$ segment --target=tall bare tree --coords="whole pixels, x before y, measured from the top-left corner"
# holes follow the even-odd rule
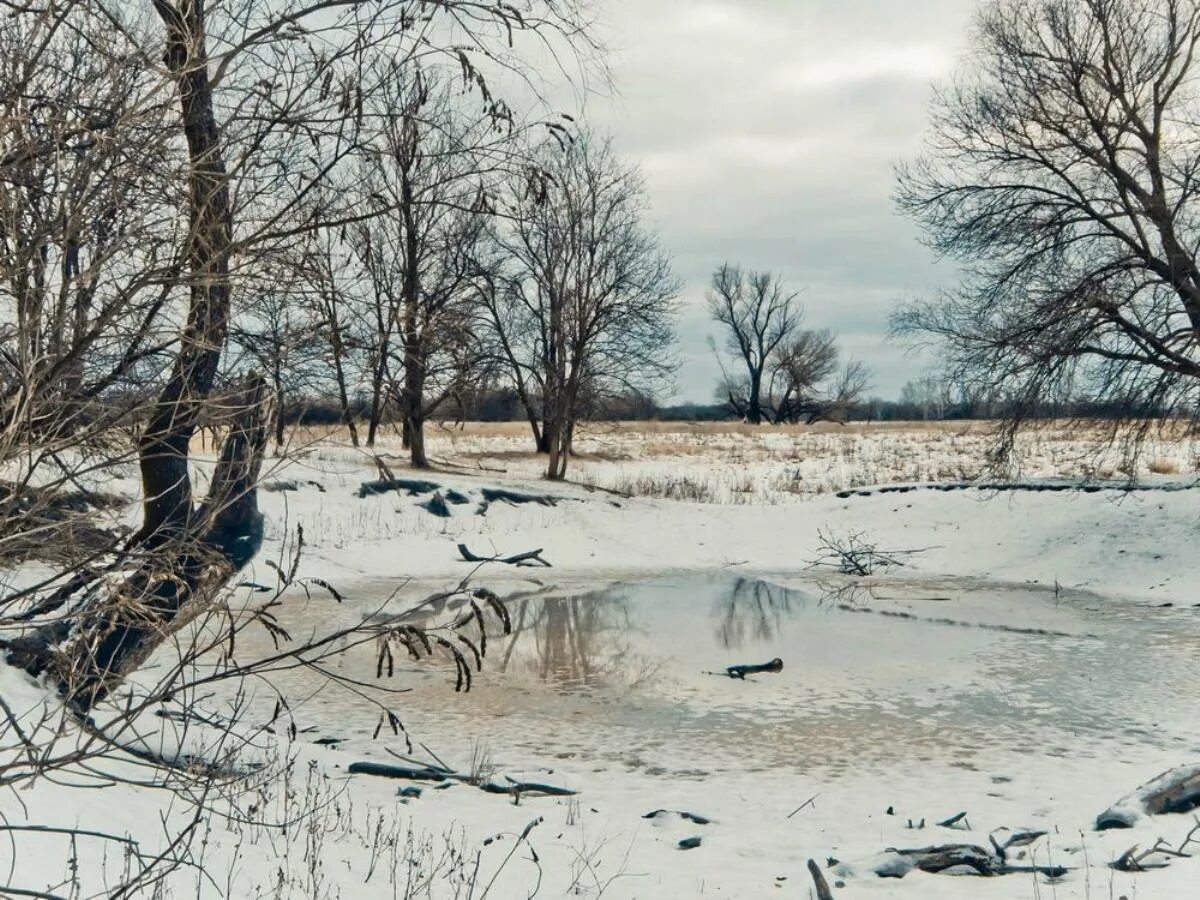
[[[800,324],[803,314],[795,292],[788,291],[778,277],[766,272],[749,272],[725,262],[714,272],[708,302],[711,316],[725,328],[727,350],[741,370],[725,379],[725,392],[733,409],[751,424],[761,424],[765,419],[764,390],[769,390],[770,367],[777,354],[793,336]]]
[[[584,131],[564,146],[547,143],[533,172],[510,186],[508,223],[496,229],[496,244],[501,261],[500,276],[485,275],[484,301],[503,357],[509,365],[539,448],[549,453],[547,478],[564,478],[574,432],[585,398],[652,384],[669,376],[675,300],[679,287],[668,260],[646,224],[647,201],[639,174],[616,157],[610,142]]]
[[[934,300],[912,304],[898,314],[897,327],[941,339],[950,378],[975,394],[1011,397],[1003,448],[1009,451],[1015,430],[1049,400],[1072,395],[1121,405],[1128,409],[1172,409],[1193,415],[1200,397],[1200,269],[1196,255],[1200,240],[1200,141],[1196,57],[1200,36],[1200,6],[1193,0],[994,0],[981,9],[973,33],[973,52],[951,85],[936,94],[926,155],[899,171],[899,206],[922,226],[929,245],[960,264],[963,282]]]
[[[319,366],[323,342],[319,338],[320,327],[329,323],[318,316],[297,266],[289,262],[265,269],[265,278],[255,281],[241,303],[235,303],[230,335],[231,346],[223,365],[231,374],[257,370],[262,373],[274,398],[274,406],[271,427],[277,454],[282,452],[287,440],[286,427],[287,418],[306,394],[327,390],[328,382]]]
[[[115,401],[117,392],[136,385],[148,360],[165,352],[172,338],[164,314],[169,308],[170,287],[178,275],[173,187],[179,173],[167,133],[171,95],[134,48],[121,56],[96,53],[91,43],[103,21],[81,9],[70,28],[58,28],[58,15],[7,15],[0,37],[0,197],[0,423],[8,444],[32,440],[51,455],[56,446],[83,446],[129,413],[128,407]]]
[[[361,267],[373,331],[371,373],[372,412],[367,441],[371,446],[378,423],[382,389],[392,384],[403,420],[404,436],[413,466],[426,468],[425,423],[456,390],[461,390],[481,352],[481,344],[471,331],[477,258],[491,209],[489,199],[498,166],[507,164],[514,124],[465,107],[445,76],[435,70],[390,68],[371,104],[378,108],[380,125],[367,162],[366,190],[387,200],[391,213],[352,229],[356,259]],[[394,379],[388,377],[395,344],[398,362]]]

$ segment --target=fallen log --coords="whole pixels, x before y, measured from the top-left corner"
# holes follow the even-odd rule
[[[347,770],[351,774],[364,774],[397,779],[428,781],[458,780],[458,776],[448,770],[433,766],[400,766],[388,764],[364,761],[351,763]]]
[[[522,795],[527,793],[551,796],[573,796],[579,793],[576,790],[542,783],[517,781],[506,776],[507,785],[496,782],[484,782],[479,785],[480,789],[487,793],[512,795],[517,798]]]
[[[873,868],[876,875],[887,878],[901,878],[915,869],[934,874],[957,869],[967,869],[979,876],[988,877],[1024,873],[1034,873],[1053,878],[1060,878],[1069,871],[1062,866],[1010,865],[999,855],[977,845],[969,844],[950,844],[908,849],[889,848]]]
[[[1103,830],[1132,827],[1143,816],[1189,812],[1200,807],[1200,763],[1168,770],[1140,787],[1097,816],[1095,824],[1095,830]]]
[[[579,791],[545,783],[517,781],[505,775],[505,783],[491,781],[479,782],[471,777],[442,766],[432,764],[400,765],[363,761],[352,763],[347,770],[349,774],[362,774],[389,778],[420,781],[451,782],[474,785],[486,793],[510,795],[518,802],[522,795],[529,794],[552,796],[575,796]]]
[[[495,502],[505,502],[511,505],[535,504],[552,507],[562,498],[549,495],[542,495],[528,494],[501,488],[482,488],[481,493],[483,499],[477,511],[481,515],[485,515],[490,505]]]
[[[708,672],[704,674],[717,675],[722,675],[733,679],[744,680],[747,675],[766,673],[776,673],[782,671],[783,665],[781,658],[776,658],[764,664],[743,664],[727,666],[724,672]]]
[[[890,864],[886,862],[876,867],[875,872],[882,877],[902,877],[914,869],[935,873],[958,867],[966,867],[983,876],[996,876],[1000,861],[991,852],[977,845],[965,844],[955,844],[908,849],[889,848],[886,853],[894,855],[894,861]]]
[[[495,562],[517,566],[531,566],[536,564],[545,567],[553,567],[550,563],[541,556],[543,550],[542,548],[506,556],[497,555],[488,557],[479,556],[470,551],[466,544],[459,543],[457,548],[463,560],[468,562],[477,563]]]
[[[388,477],[361,483],[356,494],[358,498],[392,492],[405,491],[410,496],[417,496],[437,491],[441,486],[437,483],[422,479],[415,479]]]

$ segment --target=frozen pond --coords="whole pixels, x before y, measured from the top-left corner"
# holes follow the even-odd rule
[[[714,770],[866,773],[929,762],[973,770],[1014,754],[1103,760],[1138,748],[1191,753],[1200,749],[1200,715],[1179,694],[1191,690],[1200,646],[1200,609],[1149,607],[1045,588],[956,581],[774,579],[715,575],[585,590],[549,590],[508,600],[514,633],[491,636],[485,667],[469,694],[454,694],[451,670],[397,660],[396,683],[413,689],[388,701],[413,736],[456,765],[469,760],[477,741],[506,766],[531,768],[567,759],[601,768],[624,765],[654,776],[703,777]],[[367,754],[379,711],[350,693],[325,691],[298,708],[298,719],[317,735],[344,738],[346,747]],[[764,662],[782,658],[783,671],[736,682],[720,674],[726,665]],[[375,676],[375,657],[365,648],[342,662],[344,672],[368,682]],[[330,615],[328,600],[297,602],[295,632]],[[291,696],[303,696],[310,676],[292,672]],[[385,592],[358,589],[351,596],[380,598]]]

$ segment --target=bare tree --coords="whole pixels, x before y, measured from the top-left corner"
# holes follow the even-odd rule
[[[777,354],[798,328],[803,315],[795,292],[787,292],[779,278],[770,273],[748,272],[725,262],[714,272],[708,298],[709,308],[713,318],[727,330],[726,339],[728,351],[742,371],[726,373],[724,391],[733,409],[749,423],[759,425],[765,418],[764,391],[769,389],[769,369]]]
[[[226,364],[229,373],[262,372],[274,397],[272,430],[277,454],[286,444],[286,423],[290,406],[308,391],[327,389],[327,382],[317,370],[322,342],[318,338],[323,323],[314,313],[314,307],[304,290],[298,288],[296,266],[289,264],[269,269],[262,283],[253,288],[253,301],[235,305],[235,313],[230,333],[231,345]]]
[[[616,158],[610,142],[584,131],[564,146],[548,143],[540,156],[538,170],[510,187],[509,227],[496,228],[496,246],[500,261],[499,277],[483,266],[483,298],[503,357],[509,366],[539,447],[549,453],[547,478],[564,478],[574,433],[584,399],[652,384],[669,376],[673,318],[679,285],[657,240],[645,227],[646,198],[639,174]]]
[[[952,85],[936,94],[927,153],[899,172],[898,205],[922,226],[930,246],[960,263],[964,282],[936,299],[902,309],[895,322],[902,331],[932,335],[943,343],[949,377],[974,395],[1010,397],[1002,450],[1011,450],[1013,433],[1048,401],[1072,396],[1109,402],[1129,410],[1173,410],[1194,416],[1200,372],[1200,273],[1195,252],[1200,240],[1200,134],[1196,129],[1196,53],[1200,38],[1200,8],[1194,0],[999,0],[986,5],[977,18],[972,55]]]
[[[81,9],[70,28],[59,28],[57,15],[7,15],[0,36],[0,192],[0,422],[7,447],[36,440],[46,461],[65,446],[96,448],[99,436],[127,418],[131,409],[117,395],[132,396],[147,364],[165,353],[173,338],[171,323],[163,323],[179,268],[172,228],[176,213],[171,189],[179,174],[166,134],[171,96],[135,49],[121,56],[95,53],[90,42],[103,21]]]
[[[371,104],[379,110],[380,127],[367,162],[366,190],[386,199],[392,212],[352,230],[356,258],[363,272],[373,327],[370,421],[367,444],[372,445],[379,418],[382,391],[388,383],[394,340],[399,346],[395,393],[403,419],[405,440],[414,467],[428,467],[424,437],[425,423],[469,377],[482,346],[470,331],[476,287],[473,278],[490,211],[489,196],[496,167],[506,163],[513,123],[463,107],[445,76],[436,71],[390,68]]]
[[[827,330],[817,331],[805,329],[801,331],[778,350],[772,380],[772,402],[775,422],[793,421],[803,415],[813,415],[817,412],[814,406],[820,387],[837,369],[839,353],[833,333]]]
[[[64,566],[32,587],[0,598],[0,651],[4,665],[23,670],[52,692],[59,702],[50,725],[32,736],[0,701],[0,729],[15,762],[0,775],[4,786],[20,785],[87,756],[72,750],[64,757],[57,750],[65,730],[90,734],[101,746],[98,753],[115,749],[106,722],[129,729],[133,720],[123,706],[138,690],[126,678],[150,658],[177,651],[186,659],[224,645],[232,654],[235,632],[225,585],[259,550],[263,529],[255,490],[267,438],[271,394],[259,375],[231,385],[217,383],[239,291],[250,291],[267,275],[266,260],[304,260],[315,238],[367,220],[388,209],[384,199],[365,204],[345,188],[365,124],[370,57],[455,59],[473,97],[502,120],[506,111],[477,64],[517,70],[514,34],[579,39],[581,24],[572,3],[529,0],[518,5],[446,0],[435,5],[400,0],[149,0],[145,8],[111,0],[4,5],[0,209],[5,253],[0,261],[0,293],[5,305],[21,311],[4,330],[4,464],[50,450],[74,482],[89,473],[76,452],[87,448],[58,438],[67,428],[29,428],[31,417],[63,422],[53,404],[85,382],[90,400],[138,369],[150,396],[141,407],[127,411],[133,440],[110,420],[91,437],[135,450],[143,521],[129,537],[94,553],[93,566]],[[193,436],[201,425],[216,425],[225,436],[202,499],[195,496],[191,458]],[[27,526],[24,485],[5,486],[0,495],[19,515],[4,518],[2,537]],[[171,679],[136,703],[168,704],[181,684]],[[44,542],[62,541],[70,536],[48,525],[39,532]],[[117,748],[152,764],[170,764],[153,753]],[[216,643],[189,623],[216,622]],[[94,359],[90,348],[108,348],[111,358]],[[229,671],[225,648],[215,666]],[[460,675],[467,669],[460,650],[455,659]],[[271,631],[270,613],[257,621]]]
[[[778,351],[772,365],[771,388],[768,404],[774,423],[805,421],[809,425],[824,419],[845,421],[850,406],[857,402],[869,385],[869,372],[861,362],[851,360],[839,370],[840,353],[834,335],[828,330],[817,331],[804,329]]]

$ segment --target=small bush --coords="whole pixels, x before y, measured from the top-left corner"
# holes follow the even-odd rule
[[[1149,471],[1154,474],[1165,475],[1172,475],[1179,474],[1180,469],[1177,463],[1173,460],[1162,457],[1152,459],[1149,464]]]

